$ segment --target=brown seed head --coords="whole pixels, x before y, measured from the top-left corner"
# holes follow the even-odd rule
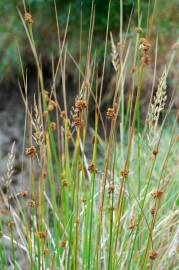
[[[129,173],[129,170],[124,168],[124,169],[120,171],[122,172],[120,172],[122,177],[125,178],[127,178]]]
[[[115,186],[112,184],[111,184],[108,189],[108,194],[110,194],[114,192]]]
[[[75,104],[75,108],[79,110],[83,110],[87,108],[87,104],[86,100],[76,100]]]
[[[75,223],[77,226],[80,222],[80,219],[78,217],[75,221]]]
[[[30,157],[34,157],[37,153],[36,148],[34,146],[30,146],[32,147],[26,148],[25,152],[27,156],[28,155]]]
[[[155,213],[155,208],[152,207],[150,210],[151,215],[153,216]]]
[[[13,221],[9,221],[7,224],[8,229],[11,230],[12,230],[14,226],[14,222]]]
[[[39,232],[36,232],[36,236],[41,240],[44,240],[46,237],[46,232],[41,231],[37,231]]]
[[[151,61],[150,56],[147,54],[146,54],[142,57],[142,61],[144,65],[149,65]]]
[[[158,199],[160,199],[163,195],[164,192],[161,190],[156,190],[151,193],[153,197],[153,198]]]
[[[106,114],[107,118],[113,120],[115,120],[116,116],[115,109],[113,108],[108,108]]]
[[[48,102],[56,108],[57,106],[57,102],[53,100],[51,100]]]
[[[95,172],[94,171],[94,166],[93,162],[91,162],[88,167],[88,171],[91,173]]]
[[[63,180],[62,184],[63,182],[63,187],[67,187],[68,185],[68,181],[66,180],[67,179]]]
[[[47,172],[44,168],[44,170],[42,170],[41,175],[44,179],[45,178],[47,177]]]
[[[153,149],[152,153],[155,157],[158,153],[158,149]]]
[[[150,50],[151,46],[150,42],[145,38],[141,38],[140,40],[139,47],[140,49],[145,51],[146,52]]]
[[[44,111],[43,113],[43,117],[46,118],[48,115],[48,111]]]
[[[64,248],[66,248],[66,245],[67,241],[65,240],[64,239],[61,243],[61,247]]]
[[[29,200],[28,203],[28,207],[31,208],[36,208],[37,207],[37,203],[33,200]]]
[[[95,140],[95,135],[93,135],[91,141],[91,142],[94,146]],[[97,145],[99,142],[98,137],[96,140]]]
[[[136,72],[136,67],[137,66],[133,65],[132,64],[131,71],[132,74]]]
[[[48,106],[48,111],[51,112],[57,107],[57,103],[53,100],[50,100]]]
[[[132,232],[135,228],[136,224],[135,217],[133,216],[130,221],[130,225],[129,228]]]
[[[51,127],[55,132],[57,129],[57,124],[55,122],[51,122],[50,127],[51,125]]]
[[[148,119],[145,120],[145,125],[148,126],[150,125],[150,120]]]
[[[21,194],[22,197],[25,198],[27,197],[28,193],[27,191],[22,191]]]
[[[51,103],[49,103],[48,108],[48,112],[52,112],[55,108],[53,104]]]
[[[74,117],[73,122],[73,123],[75,126],[80,128],[82,123],[81,119],[79,118],[81,117]]]
[[[142,33],[143,31],[144,30],[140,27],[136,27],[135,29],[136,33]]]
[[[24,15],[24,19],[26,23],[31,24],[33,23],[32,15],[30,13],[26,12]]]
[[[61,110],[60,117],[63,119],[65,119],[67,115],[66,113],[67,112],[63,110],[62,112]]]
[[[151,260],[155,260],[157,258],[158,254],[156,250],[152,250],[149,255],[149,257]]]

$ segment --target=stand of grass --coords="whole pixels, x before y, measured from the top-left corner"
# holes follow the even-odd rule
[[[28,133],[28,139],[24,135],[24,144],[29,146],[26,150],[29,160],[29,184],[30,188],[28,195],[22,192],[15,198],[17,210],[7,209],[12,217],[14,211],[23,224],[18,224],[14,216],[14,226],[10,233],[11,253],[15,269],[18,269],[18,261],[16,257],[16,243],[21,244],[25,252],[24,258],[29,264],[31,269],[95,270],[100,269],[108,270],[121,269],[146,269],[148,263],[151,269],[156,269],[161,260],[168,268],[171,264],[157,251],[161,249],[160,239],[167,228],[163,223],[167,216],[167,208],[176,196],[176,190],[171,198],[168,193],[171,187],[169,166],[171,159],[176,159],[175,150],[178,114],[167,138],[168,147],[163,147],[163,143],[167,122],[172,106],[172,100],[165,113],[167,76],[174,58],[174,52],[172,52],[168,67],[164,70],[156,94],[154,94],[155,70],[146,128],[142,129],[140,106],[140,100],[143,89],[143,81],[147,72],[148,58],[151,45],[149,40],[152,30],[150,22],[150,12],[148,12],[146,39],[141,32],[141,1],[137,0],[138,25],[135,36],[135,40],[128,41],[129,23],[125,38],[123,31],[123,1],[120,0],[120,43],[116,45],[111,32],[112,58],[112,63],[114,67],[114,90],[111,89],[113,99],[107,109],[106,116],[102,111],[102,102],[105,79],[105,69],[107,64],[109,42],[110,0],[107,20],[106,35],[104,45],[104,55],[101,76],[98,71],[97,57],[93,47],[93,40],[95,20],[95,5],[92,1],[92,7],[86,56],[82,56],[82,10],[80,21],[80,36],[79,57],[77,61],[68,51],[67,37],[70,9],[63,38],[59,28],[57,9],[55,4],[59,56],[56,64],[52,57],[52,76],[50,88],[45,91],[45,81],[42,64],[36,47],[31,14],[25,9],[25,17],[19,12],[35,60],[37,71],[37,81],[38,94],[34,98],[34,110],[29,107],[28,96],[27,72],[23,68],[22,61],[20,57],[23,81],[20,87],[26,110],[25,130],[24,134]],[[74,108],[68,108],[68,102],[66,67],[68,60],[72,61],[78,73],[77,79],[78,90],[74,97]],[[132,74],[131,92],[126,109],[125,92],[125,82],[130,70],[130,53],[135,67]],[[89,151],[87,146],[91,132],[88,121],[90,109],[93,105],[95,114],[92,129],[93,136]],[[0,245],[0,256],[2,269],[6,269],[7,261],[3,258],[6,251],[5,245]],[[58,87],[57,80],[58,76],[62,79],[61,90],[63,98],[62,102],[58,102]],[[81,64],[82,58],[86,58],[86,65],[84,69]],[[166,193],[167,200],[163,205],[163,197]],[[11,196],[9,188],[7,194],[8,201]],[[171,245],[169,240],[166,244],[166,250]],[[19,237],[18,241],[14,235],[16,230]],[[2,234],[5,235],[4,226],[1,226]],[[157,228],[162,225],[161,233]],[[26,195],[29,201],[26,206]],[[161,205],[165,211],[160,211]],[[171,226],[176,224],[171,220]],[[164,120],[160,117],[164,113]],[[156,42],[158,49],[158,38]]]

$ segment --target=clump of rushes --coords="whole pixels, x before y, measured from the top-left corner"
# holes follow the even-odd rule
[[[67,17],[67,22],[63,32],[58,23],[58,13],[55,5],[59,58],[54,61],[52,57],[52,76],[47,90],[40,53],[37,49],[33,32],[37,32],[36,26],[24,3],[25,16],[19,12],[34,58],[37,69],[37,90],[33,106],[28,99],[28,71],[24,71],[21,56],[20,63],[22,71],[22,79],[19,83],[26,111],[25,116],[25,125],[23,146],[22,175],[21,192],[17,193],[12,185],[15,159],[13,146],[5,166],[6,186],[4,180],[0,195],[1,204],[0,209],[0,269],[7,269],[9,264],[15,269],[24,269],[23,260],[29,269],[98,270],[113,270],[148,269],[176,269],[178,265],[172,254],[176,252],[177,227],[179,226],[178,195],[179,184],[178,179],[178,114],[171,112],[173,101],[168,99],[169,107],[166,106],[167,96],[167,82],[178,45],[173,45],[169,62],[166,62],[162,75],[156,70],[158,41],[153,32],[154,12],[149,2],[147,26],[141,29],[142,16],[141,5],[142,1],[137,1],[138,24],[133,26],[132,16],[125,34],[123,24],[123,5],[124,1],[120,0],[120,12],[119,39],[112,35],[109,24],[110,16],[110,6],[108,11],[103,63],[101,69],[93,42],[95,19],[95,6],[92,5],[88,42],[83,39],[83,13],[80,19],[80,31],[79,52],[74,55],[69,51],[70,37],[68,30],[70,13]],[[155,56],[155,64],[150,66],[154,75],[150,101],[145,125],[141,122],[140,103],[144,78],[150,73],[147,66]],[[102,95],[106,80],[106,67],[110,65],[108,58],[112,62],[114,75],[110,93],[111,101],[103,111],[106,94]],[[67,70],[71,62],[70,71],[74,70],[77,93],[67,93],[68,89]],[[125,86],[129,76],[131,94],[126,103]],[[29,167],[29,174],[24,174],[24,157]],[[156,74],[160,79],[155,93],[154,90]],[[69,109],[68,94],[73,100],[73,107]],[[29,175],[28,186],[24,182]],[[82,49],[86,44],[86,55]],[[111,55],[107,53],[111,44]],[[156,52],[153,46],[156,42]]]

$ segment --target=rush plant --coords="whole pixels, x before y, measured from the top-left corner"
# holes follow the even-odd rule
[[[55,4],[59,54],[57,63],[52,57],[52,76],[49,89],[46,86],[40,54],[36,46],[34,35],[35,21],[24,3],[24,13],[18,11],[32,51],[37,70],[37,93],[34,97],[34,103],[30,105],[28,98],[29,87],[27,81],[28,72],[23,68],[23,61],[19,55],[22,79],[19,84],[25,108],[24,152],[29,160],[29,184],[27,188],[22,186],[22,190],[19,194],[8,188],[5,195],[1,189],[3,207],[8,213],[8,222],[4,222],[3,214],[0,223],[0,269],[6,269],[9,263],[13,269],[47,269],[82,270],[101,269],[109,270],[128,269],[177,269],[178,227],[179,223],[177,167],[178,159],[178,112],[172,112],[173,99],[167,98],[168,78],[177,49],[171,49],[170,59],[164,67],[158,83],[156,84],[158,39],[154,42],[151,37],[155,8],[151,13],[150,0],[146,32],[141,27],[141,0],[137,1],[138,22],[132,39],[128,38],[131,20],[125,34],[123,24],[123,1],[120,0],[120,30],[118,42],[109,28],[110,12],[110,1],[106,27],[106,37],[104,43],[104,54],[101,75],[98,71],[97,56],[93,47],[93,41],[95,18],[95,5],[92,3],[88,42],[82,40],[82,26],[80,32],[79,49],[84,41],[86,43],[86,55],[79,54],[79,59],[70,54],[67,41],[70,10],[67,19],[66,28],[62,35],[58,22],[57,9]],[[140,104],[143,82],[152,61],[152,52],[154,52],[153,79],[151,83],[151,96],[144,126],[141,119]],[[105,112],[102,105],[105,76],[105,68],[110,57],[113,68],[114,84],[111,90],[112,99]],[[69,108],[67,88],[66,67],[69,60],[77,75],[78,85],[77,93],[73,95],[73,106]],[[3,181],[9,185],[13,166],[13,145],[7,166],[7,182],[5,175]],[[130,76],[130,89],[127,99],[125,93],[125,82]],[[82,59],[86,61],[85,69],[81,64]],[[95,114],[89,117],[93,106]],[[81,25],[84,18],[81,10]],[[64,100],[59,100],[59,91]],[[62,81],[59,88],[58,78]],[[13,205],[9,202],[13,196]],[[10,255],[6,254],[9,246]],[[153,88],[157,84],[156,92]],[[88,120],[93,116],[93,121]]]

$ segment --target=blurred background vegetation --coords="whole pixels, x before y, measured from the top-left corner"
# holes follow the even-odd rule
[[[22,0],[0,0],[0,57],[1,61],[0,66],[0,81],[5,80],[17,80],[17,76],[19,71],[19,59],[17,47],[19,47],[25,64],[31,66],[32,57],[24,30],[17,11],[18,8],[24,14]],[[28,9],[32,13],[34,22],[34,28],[37,45],[43,60],[46,64],[50,63],[52,54],[56,57],[58,55],[57,36],[54,6],[54,0],[26,0]],[[83,19],[83,40],[86,40],[88,31],[92,0],[56,0],[58,15],[61,30],[63,34],[70,4],[71,8],[68,38],[68,46],[71,52],[78,55],[79,51],[80,16],[82,9]],[[169,47],[174,43],[179,35],[179,29],[178,25],[179,21],[179,0],[174,0],[170,1],[166,0],[157,0],[153,33],[159,33],[160,49],[159,53],[163,53]],[[95,0],[96,11],[94,35],[94,42],[98,51],[98,62],[102,57],[105,34],[108,5],[109,0]],[[119,32],[120,18],[120,0],[111,0],[110,29],[117,38]],[[136,10],[137,0],[124,0],[124,31],[127,25],[133,8],[132,27],[133,31],[137,23],[136,17]],[[148,7],[148,0],[141,0],[142,20],[142,26],[145,32]],[[152,11],[155,0],[151,0],[151,9]],[[129,36],[135,33],[131,31]]]

